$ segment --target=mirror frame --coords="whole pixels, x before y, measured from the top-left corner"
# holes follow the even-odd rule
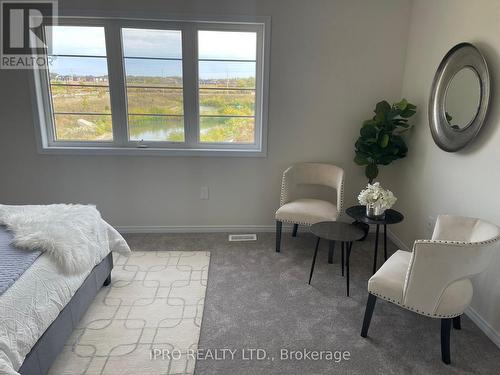
[[[476,47],[470,43],[460,43],[455,46],[445,55],[438,68],[434,77],[431,89],[428,112],[430,130],[435,143],[443,150],[449,152],[454,152],[463,148],[475,138],[480,130],[484,122],[488,108],[490,97],[490,76],[486,61],[484,57]],[[474,117],[467,126],[461,129],[453,129],[449,124],[446,118],[446,112],[445,107],[447,91],[451,81],[458,72],[465,68],[469,68],[473,70],[479,78],[480,90],[480,97],[478,109]]]

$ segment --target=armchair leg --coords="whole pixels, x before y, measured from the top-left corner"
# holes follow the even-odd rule
[[[282,225],[282,222],[280,221],[276,221],[276,252],[280,252],[281,244]]]
[[[298,224],[294,224],[293,227],[292,237],[296,237],[297,236]]]
[[[453,328],[459,330],[461,330],[461,316],[458,316],[453,318]]]
[[[329,243],[328,264],[333,264],[333,260],[335,247],[335,241],[330,240]]]
[[[315,248],[315,250],[312,262],[309,279],[308,283],[310,286],[312,278],[315,265],[317,255],[319,247],[320,241],[320,237],[318,237],[317,240]]]
[[[450,337],[451,329],[453,318],[442,318],[441,321],[441,347],[442,361],[446,364],[451,364],[450,353]]]
[[[371,321],[376,301],[377,298],[373,295],[369,293],[368,297],[363,323],[361,334],[361,338],[362,337],[366,338]]]
[[[342,276],[344,276],[344,267],[345,263],[344,261],[345,253],[345,249],[344,242],[341,242],[341,264]]]

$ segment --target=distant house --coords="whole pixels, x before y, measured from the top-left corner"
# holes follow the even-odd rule
[[[107,83],[108,81],[108,76],[93,76],[89,75],[85,76],[71,75],[59,75],[55,73],[51,73],[51,80],[60,81],[60,82],[69,83],[79,83],[83,82],[90,83]]]

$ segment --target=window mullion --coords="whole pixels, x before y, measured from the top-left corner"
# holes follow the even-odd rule
[[[186,144],[190,146],[196,146],[199,142],[199,130],[198,85],[197,48],[197,29],[195,23],[185,23],[182,32],[182,45],[183,67],[183,90],[184,112],[185,136]]]
[[[128,127],[127,108],[125,88],[125,83],[122,54],[121,31],[119,23],[115,21],[109,21],[106,26],[105,30],[106,36],[106,44],[109,80],[110,96],[112,115],[114,144],[117,146],[126,146],[128,143]]]

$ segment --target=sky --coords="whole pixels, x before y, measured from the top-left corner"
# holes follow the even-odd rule
[[[123,45],[123,51],[125,58],[125,67],[127,75],[155,76],[182,76],[182,60],[154,60],[138,59],[132,57],[148,57],[182,59],[182,37],[180,31],[170,30],[122,29]],[[198,34],[198,53],[200,59],[256,60],[256,33],[242,32],[204,31],[200,30]],[[88,27],[56,26],[53,31],[53,48],[52,53],[56,55],[71,55],[106,56],[106,51],[103,27]],[[56,57],[53,61],[49,71],[63,75],[93,75],[98,76],[107,75],[106,59],[97,57]],[[255,62],[249,62],[199,61],[199,75],[201,79],[240,78],[255,77]]]

